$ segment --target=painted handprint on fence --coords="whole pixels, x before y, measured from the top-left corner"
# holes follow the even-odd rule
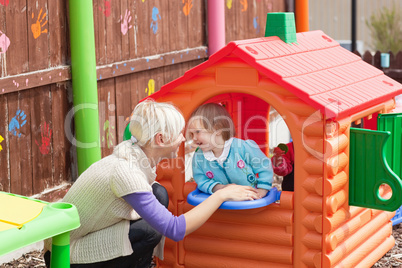
[[[21,137],[20,128],[26,124],[26,114],[21,110],[19,108],[16,112],[16,114],[11,120],[9,126],[9,130],[14,136]]]
[[[9,4],[9,0],[0,0],[0,4],[6,6]]]
[[[42,30],[42,29],[47,23],[48,22],[45,17],[46,17],[46,13],[42,14],[42,9],[41,9],[35,23],[31,25],[31,30],[35,39],[37,39],[42,33],[46,33],[49,31],[46,29]],[[32,19],[34,19],[34,13],[32,13]],[[41,14],[42,16],[41,18]]]
[[[45,121],[41,129],[41,143],[40,145],[36,139],[35,142],[39,147],[41,154],[46,155],[50,152],[50,146],[52,131],[48,123],[47,125]]]
[[[192,7],[193,7],[192,0],[182,0],[183,5],[184,3],[183,9],[183,13],[186,15],[184,16],[188,16],[190,12]]]
[[[257,35],[260,31],[260,27],[258,21],[258,17],[254,17],[253,20],[253,26],[256,31]]]
[[[0,144],[4,139],[0,134]],[[1,143],[0,146],[0,151],[4,150],[3,149]]]
[[[125,13],[124,20],[121,14],[121,31],[123,35],[126,35],[128,31],[128,30],[132,28],[132,25],[129,25],[130,21],[131,21],[132,17],[130,14],[130,10],[129,12],[127,8]]]
[[[273,9],[273,4],[270,2],[268,2],[267,5],[267,9],[270,13]]]
[[[4,33],[0,31],[0,54],[5,53],[8,49],[8,48],[10,45],[10,40]]]
[[[105,16],[108,17],[111,15],[111,2],[109,1],[105,1],[107,0],[103,1],[104,3],[104,8],[103,10],[100,6],[99,8],[100,12],[101,10]]]
[[[160,16],[158,8],[154,7],[153,6],[152,13],[152,21],[150,27],[151,28],[152,28],[154,34],[156,34],[156,33],[158,29],[158,18],[160,21],[161,17],[162,16]]]
[[[228,9],[231,9],[232,7],[232,1],[234,0],[226,0],[226,5]]]
[[[107,148],[109,148],[113,146],[113,141],[114,137],[111,130],[114,129],[114,126],[110,126],[110,124],[109,120],[106,120],[104,124],[103,130],[105,131],[105,135],[102,138],[102,142],[105,142],[105,136],[106,136],[106,142]]]
[[[150,79],[148,82],[148,88],[145,89],[145,92],[148,93],[148,96],[154,93],[155,91],[155,81],[154,79]]]
[[[241,12],[243,12],[247,11],[248,7],[248,3],[247,0],[240,0],[240,4],[242,5],[242,9]]]

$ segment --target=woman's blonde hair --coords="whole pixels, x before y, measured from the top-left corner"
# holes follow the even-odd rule
[[[185,125],[185,121],[181,113],[174,105],[167,103],[158,103],[151,99],[147,99],[136,106],[131,117],[129,130],[130,130],[132,136],[134,136],[139,146],[144,146],[152,143],[156,134],[161,133],[166,140],[170,142],[176,141]]]
[[[195,120],[200,120],[203,127],[207,130],[211,132],[218,131],[222,131],[222,137],[225,141],[230,139],[230,138],[235,136],[235,129],[233,121],[230,115],[223,105],[212,103],[208,103],[202,105],[195,110],[190,117],[189,124]]]

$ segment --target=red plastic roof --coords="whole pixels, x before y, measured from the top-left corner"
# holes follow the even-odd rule
[[[156,99],[160,96],[167,94],[170,90],[190,79],[201,71],[211,66],[224,57],[230,54],[237,56],[264,75],[285,88],[314,108],[319,110],[328,118],[334,117],[338,118],[350,115],[364,109],[388,100],[397,95],[402,94],[402,85],[387,76],[380,70],[365,62],[358,56],[343,48],[334,40],[321,31],[313,31],[297,34],[298,44],[286,44],[277,37],[271,37],[245,40],[232,42],[210,57],[209,60],[189,70],[181,77],[163,86],[160,91],[151,96]]]

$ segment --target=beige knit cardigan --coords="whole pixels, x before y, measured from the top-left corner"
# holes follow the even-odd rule
[[[148,159],[140,147],[128,141],[124,141],[115,147],[113,153],[90,166],[86,171],[82,173],[65,196],[63,202],[73,203],[77,208],[80,217],[81,227],[71,232],[71,241],[70,245],[71,263],[91,263],[109,260],[122,256],[130,255],[133,251],[128,236],[130,220],[136,220],[140,217],[122,197],[128,194],[138,192],[152,192],[152,185],[156,177],[155,168],[151,168]],[[162,259],[164,238],[159,246],[157,254]],[[45,247],[50,248],[50,241],[46,241]]]

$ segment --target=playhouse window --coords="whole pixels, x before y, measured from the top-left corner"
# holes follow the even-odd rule
[[[358,119],[360,120],[357,120],[351,123],[351,127],[354,128],[364,128],[364,120]]]
[[[214,102],[223,105],[231,116],[233,120],[236,134],[234,137],[245,140],[251,140],[255,141],[266,155],[271,158],[274,148],[281,143],[288,144],[291,140],[290,132],[284,120],[278,112],[268,103],[255,96],[242,93],[229,93],[215,96],[204,103]],[[194,154],[193,150],[190,150],[190,146],[186,146],[185,164],[186,182],[193,181],[192,163],[192,159]],[[275,176],[273,180],[273,185],[276,189],[281,190],[282,176]],[[191,137],[187,137],[187,143],[191,143]],[[200,193],[195,194],[200,196]],[[256,175],[258,179],[258,174],[254,174]]]

